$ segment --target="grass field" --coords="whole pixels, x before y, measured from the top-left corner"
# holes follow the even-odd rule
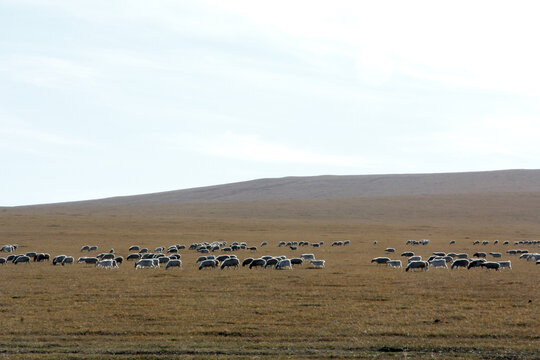
[[[326,269],[296,268],[292,271],[258,270],[197,270],[194,251],[182,250],[183,270],[135,270],[132,263],[124,263],[118,270],[103,270],[76,264],[64,267],[41,263],[0,266],[2,289],[0,293],[0,358],[15,359],[83,359],[246,358],[272,359],[305,358],[411,358],[540,359],[540,267],[506,254],[502,258],[512,260],[513,270],[497,272],[433,269],[427,272],[407,273],[370,264],[370,258],[384,255],[384,247],[393,246],[398,252],[391,258],[399,258],[399,252],[409,249],[425,257],[436,251],[503,251],[515,247],[538,251],[530,246],[472,245],[473,240],[518,240],[539,238],[540,224],[533,221],[490,221],[475,223],[464,218],[431,222],[421,216],[412,221],[365,222],[351,218],[268,218],[221,216],[226,210],[218,207],[218,217],[207,209],[193,217],[106,211],[55,210],[51,212],[11,211],[0,212],[0,244],[19,243],[18,253],[33,251],[79,256],[82,244],[99,245],[101,252],[114,248],[117,254],[127,256],[129,245],[138,244],[149,248],[214,240],[241,241],[258,246],[265,240],[270,244],[255,252],[237,251],[238,258],[272,255],[296,256],[307,251],[326,261]],[[276,245],[281,241],[325,241],[322,248],[301,248],[295,251]],[[431,239],[427,246],[405,246],[406,239]],[[331,241],[351,239],[351,246],[331,247]]]

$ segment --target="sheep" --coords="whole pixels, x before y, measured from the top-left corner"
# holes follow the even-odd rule
[[[34,261],[35,261],[36,256],[37,258],[37,253],[35,252],[27,252],[25,255],[29,257]]]
[[[48,262],[50,259],[50,254],[46,253],[40,253],[38,254],[37,255],[35,259],[34,257],[34,261],[39,262],[47,260]]]
[[[275,268],[275,267],[279,262],[280,260],[277,258],[272,258],[267,260],[266,259],[266,263],[264,267],[265,269],[269,267]]]
[[[170,260],[170,258],[166,256],[164,256],[160,257],[154,258],[157,259],[159,264],[164,264],[165,262],[165,264],[169,262]]]
[[[0,264],[5,265],[7,262],[5,258],[0,258]]]
[[[217,257],[216,260],[218,260],[220,262],[226,261],[225,260],[230,258],[230,255],[221,255]]]
[[[457,253],[455,257],[459,259],[468,259],[469,257],[467,253],[459,253],[458,255]]]
[[[266,241],[262,241],[264,242],[261,242],[260,246],[262,247],[267,245],[268,243]]]
[[[79,257],[77,261],[78,265],[80,263],[89,264],[93,264],[95,265],[99,261],[98,258],[94,257]]]
[[[455,244],[457,242],[455,240],[451,240],[449,243],[449,245]]]
[[[52,265],[61,264],[64,259],[67,256],[65,255],[59,255],[54,258],[53,257]]]
[[[344,240],[343,242],[343,246],[346,246],[350,244],[350,240]],[[321,242],[320,244],[321,246],[323,242]]]
[[[236,258],[228,258],[224,260],[221,265],[221,270],[223,270],[226,266],[229,270],[230,267],[234,267],[238,269],[239,265],[239,260]]]
[[[302,254],[301,257],[302,258],[305,260],[313,260],[315,259],[315,255],[313,254]]]
[[[74,260],[75,259],[71,256],[67,256],[62,260],[61,265],[64,266],[66,264],[73,264]]]
[[[386,248],[384,251],[388,253],[392,253],[396,251],[395,250],[394,248]]]
[[[491,252],[488,254],[495,258],[501,258],[502,256],[503,255],[499,252]]]
[[[470,261],[467,267],[467,269],[470,269],[476,267],[481,267],[481,266],[486,260],[482,258],[483,259],[475,259]]]
[[[292,258],[291,261],[291,265],[302,265],[303,263],[303,259],[301,258]]]
[[[98,250],[98,246],[92,245],[94,246],[89,246],[88,252],[92,251],[96,251]]]
[[[30,257],[25,255],[21,255],[21,256],[16,257],[13,262],[14,264],[23,263],[27,263],[27,265],[30,261]]]
[[[138,261],[137,261],[134,266],[136,269],[149,268],[155,268],[157,267],[155,263],[154,264],[154,259],[142,259]]]
[[[199,256],[196,261],[196,263],[197,263],[207,260],[207,256]]]
[[[181,258],[181,255],[176,253],[177,254],[173,254],[168,257],[172,260],[175,259],[176,259],[176,260]]]
[[[505,261],[500,261],[498,262],[500,266],[500,269],[506,268],[511,270],[512,269],[511,266],[511,261],[509,260]]]
[[[402,268],[402,264],[401,260],[389,260],[391,261],[387,261],[386,265],[392,268]]]
[[[178,251],[177,247],[176,246],[172,246],[168,248],[167,251],[168,255],[170,253],[177,253]]]
[[[489,244],[489,241],[483,241],[482,244],[484,246]]]
[[[421,261],[422,259],[422,257],[418,255],[414,256],[408,258],[408,263],[410,263],[414,261]]]
[[[214,259],[209,259],[202,261],[199,266],[199,270],[200,270],[204,268],[216,268],[218,265],[218,261]]]
[[[374,246],[377,245],[377,241],[374,241],[373,244]]]
[[[375,262],[378,265],[382,264],[386,265],[387,262],[390,261],[390,258],[386,257],[376,257],[371,260],[371,263]]]
[[[405,270],[407,272],[410,270],[418,269],[426,271],[428,271],[429,265],[427,261],[411,261],[413,262],[409,263]]]
[[[164,247],[160,246],[161,247],[157,247],[154,251],[156,253],[160,253],[164,251]]]
[[[342,246],[343,244],[343,242],[341,241],[334,241],[331,246]]]
[[[440,267],[448,269],[446,268],[448,268],[445,260],[441,258],[442,259],[434,259],[430,264],[430,266],[436,268]]]
[[[127,256],[126,260],[139,260],[141,258],[141,254],[137,253],[132,253]]]
[[[414,252],[410,251],[405,251],[407,252],[403,252],[400,256],[405,257],[409,257],[414,256]]]
[[[104,260],[97,262],[95,266],[98,268],[109,269],[119,268],[117,262],[113,259],[106,259],[108,260]]]
[[[477,252],[473,254],[473,257],[482,257],[484,258],[488,255],[484,252]]]
[[[432,254],[436,256],[440,256],[441,257],[446,255],[446,253],[442,252],[433,252]]]
[[[266,260],[262,258],[258,258],[260,259],[254,259],[249,265],[249,269],[252,269],[252,267],[257,267],[264,268],[264,267],[266,264]]]
[[[497,271],[499,270],[500,266],[501,265],[497,262],[489,262],[487,261],[483,263],[482,262],[481,266],[486,268],[486,270],[495,269]]]
[[[311,260],[310,263],[312,267],[312,268],[317,269],[326,267],[325,266],[325,260]]]
[[[451,265],[451,269],[457,268],[460,267],[467,268],[467,267],[469,264],[469,260],[467,259],[457,258],[459,259],[454,260]]]
[[[138,251],[140,250],[140,246],[138,245],[133,245],[129,247],[128,251],[132,252],[134,251]]]
[[[115,254],[113,253],[106,253],[108,254],[104,254],[101,258],[101,260],[111,260],[115,258]]]
[[[249,257],[245,259],[244,260],[242,263],[242,267],[244,267],[250,264],[253,260],[253,258]]]
[[[177,268],[182,269],[182,261],[179,259],[172,259],[168,261],[165,269],[167,270],[168,268],[173,267],[179,267]]]
[[[84,245],[80,250],[80,252],[89,251],[90,247],[89,245]]]
[[[283,270],[287,269],[292,270],[292,264],[290,259],[284,259],[280,261],[279,262],[275,268],[279,270]]]
[[[149,251],[149,249],[147,248],[141,248],[138,252],[142,254],[150,252]]]

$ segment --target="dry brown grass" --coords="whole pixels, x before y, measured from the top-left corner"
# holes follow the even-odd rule
[[[267,240],[270,244],[254,253],[242,251],[237,256],[286,255],[290,257],[305,252],[313,252],[328,264],[324,270],[301,268],[290,271],[260,270],[198,271],[195,265],[196,252],[183,250],[184,270],[134,270],[131,262],[112,272],[79,265],[61,267],[48,264],[10,265],[0,267],[3,282],[0,294],[0,358],[87,358],[91,359],[206,358],[469,358],[532,359],[540,357],[539,294],[539,266],[511,257],[513,270],[500,272],[431,270],[426,273],[410,273],[370,265],[370,258],[382,255],[384,247],[393,246],[400,252],[407,248],[425,256],[436,250],[475,252],[472,240],[513,240],[539,238],[540,225],[532,221],[504,222],[483,217],[484,222],[466,221],[465,217],[446,220],[439,218],[427,219],[423,213],[412,219],[399,219],[376,222],[350,216],[344,220],[330,216],[308,219],[297,215],[311,208],[291,210],[289,205],[280,202],[282,209],[298,216],[269,219],[241,216],[217,217],[208,212],[225,213],[222,203],[213,210],[206,204],[191,217],[156,211],[150,213],[75,209],[36,212],[11,210],[0,213],[0,243],[20,243],[19,252],[38,251],[79,256],[82,244],[95,244],[105,251],[112,247],[125,256],[130,245],[137,244],[149,247],[214,240],[245,241],[255,246]],[[326,241],[320,249],[302,248],[297,251],[276,247],[280,240]],[[405,239],[430,238],[428,246],[405,247]],[[331,241],[352,239],[349,247],[330,247]],[[488,245],[481,250],[505,251],[509,246]],[[385,207],[388,213],[397,213],[396,206]],[[263,204],[252,204],[254,210],[264,208]],[[447,244],[451,238],[458,242],[451,247]]]

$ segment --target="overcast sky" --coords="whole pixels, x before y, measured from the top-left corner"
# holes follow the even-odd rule
[[[423,173],[526,168],[540,168],[540,60],[538,7],[535,2],[503,1],[264,1],[0,0],[0,206],[67,201],[172,190],[270,177],[334,174]]]

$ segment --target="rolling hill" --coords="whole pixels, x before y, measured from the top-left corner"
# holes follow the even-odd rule
[[[139,195],[107,198],[103,199],[62,203],[63,206],[106,206],[175,204],[236,202],[278,200],[305,200],[328,199],[386,197],[426,195],[528,193],[540,193],[540,170],[505,170],[501,171],[452,173],[424,174],[380,175],[336,176],[294,177],[263,179],[220,185]]]

